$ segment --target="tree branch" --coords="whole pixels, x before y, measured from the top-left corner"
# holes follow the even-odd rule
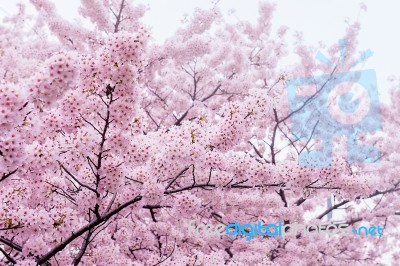
[[[16,264],[17,263],[16,260],[11,257],[4,249],[0,247],[0,252],[5,256],[7,260],[13,264]]]
[[[19,245],[11,241],[0,236],[0,242],[20,252],[22,252],[22,247]]]
[[[16,173],[18,169],[16,169],[6,174],[4,173],[0,179],[0,182],[5,180],[5,179],[9,177],[15,173]]]
[[[121,22],[122,22],[121,17],[125,2],[125,0],[122,0],[120,6],[119,12],[117,16],[114,17],[116,17],[116,21],[114,25],[114,33],[117,33],[119,30],[119,26]],[[114,11],[111,10],[113,13],[115,15]]]
[[[42,264],[46,262],[59,252],[63,250],[66,247],[73,241],[80,236],[90,230],[105,222],[113,216],[121,211],[127,207],[141,200],[142,196],[139,195],[133,199],[123,204],[111,211],[102,216],[101,219],[97,219],[83,227],[77,231],[72,233],[71,236],[66,239],[58,245],[52,249],[46,254],[42,256],[37,260],[37,264]]]

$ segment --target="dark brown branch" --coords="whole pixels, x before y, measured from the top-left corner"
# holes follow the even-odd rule
[[[168,208],[172,208],[172,206],[164,205],[144,205],[143,208],[146,209],[153,209]]]
[[[348,201],[350,200],[345,200],[340,203],[336,204],[329,208],[321,214],[318,217],[317,215],[317,219],[321,219],[326,215],[332,211],[350,202]]]
[[[113,87],[108,84],[106,88],[106,92],[107,98],[109,101],[108,103],[104,101],[102,97],[99,95],[104,104],[106,105],[107,109],[106,115],[104,119],[104,126],[100,134],[101,135],[101,139],[100,143],[99,152],[100,153],[96,154],[97,158],[97,164],[93,164],[98,171],[101,167],[102,165],[102,159],[104,158],[103,154],[107,151],[103,149],[105,144],[106,139],[106,135],[109,127],[112,121],[110,121],[110,106],[114,101],[115,103],[116,99],[113,99],[113,94],[115,87],[116,86]],[[101,180],[99,173],[97,171],[95,175],[96,181],[96,193],[98,188]],[[97,192],[97,197],[101,196]],[[124,2],[123,0],[122,3]]]
[[[174,190],[164,191],[165,196],[166,195],[171,194],[188,190],[191,190],[195,188],[200,188],[204,189],[209,190],[209,187],[215,187],[215,185],[211,184],[200,184],[196,185],[193,185],[177,189]]]
[[[271,159],[271,163],[275,165],[276,164],[275,155],[276,155],[275,152],[274,148],[275,144],[276,135],[279,124],[279,121],[276,109],[274,108],[273,110],[274,114],[274,118],[276,123],[274,127],[273,132],[271,143],[269,146],[270,146]]]
[[[185,168],[180,172],[178,173],[176,177],[172,180],[170,182],[166,187],[165,189],[167,190],[176,180],[190,168],[190,166],[189,166]]]
[[[302,153],[302,152],[308,145],[312,139],[313,136],[316,128],[319,122],[319,119],[314,126],[310,135],[307,141],[303,147],[300,151],[299,154]]]
[[[16,169],[6,174],[3,174],[1,178],[0,177],[0,182],[5,180],[5,179],[9,177],[15,173],[16,173],[18,169]]]
[[[37,264],[42,264],[46,262],[59,252],[63,250],[66,247],[73,241],[88,231],[95,228],[99,225],[105,222],[119,212],[142,199],[142,196],[138,196],[133,199],[123,204],[111,211],[102,216],[101,219],[96,219],[90,223],[83,227],[77,231],[72,233],[71,236],[66,239],[58,245],[52,249],[46,254],[42,256],[37,260]]]
[[[140,181],[127,177],[126,175],[125,178],[132,181],[143,185],[143,183],[144,182]]]
[[[225,248],[225,250],[228,254],[231,259],[233,256],[233,254],[229,248]]]
[[[231,185],[231,188],[252,188],[255,186],[245,185],[239,185],[242,184],[248,181],[248,179],[244,179],[246,180],[242,180]]]
[[[196,100],[196,96],[197,92],[198,82],[200,81],[200,77],[197,77],[196,79],[196,73],[195,71],[193,78],[194,86],[194,90],[192,98],[193,101]]]
[[[160,126],[151,115],[149,111],[147,110],[145,110],[146,113],[150,118],[156,126],[157,127],[157,131],[160,127]]]
[[[19,110],[18,108],[18,111],[22,111],[28,104],[30,102],[26,102]]]
[[[86,119],[80,114],[81,118],[87,123],[101,135],[101,133],[91,122]]]
[[[105,212],[109,212],[111,208],[115,201],[117,194],[118,193],[114,193],[114,194],[107,207],[105,211]]]
[[[4,249],[0,247],[0,252],[5,256],[7,260],[13,264],[16,264],[17,263],[16,260],[11,257]]]
[[[282,75],[269,89],[267,93],[268,95],[272,89],[282,80]],[[266,80],[264,79],[265,88],[267,88],[268,85],[267,84]]]
[[[153,222],[157,222],[156,218],[155,217],[155,213],[153,209],[151,208],[149,209],[150,211]]]
[[[120,9],[118,15],[115,14],[114,11],[112,11],[115,16],[116,20],[115,24],[114,25],[114,33],[117,33],[119,30],[119,26],[122,21],[122,17],[121,17],[125,2],[125,0],[122,0],[121,2]]]
[[[288,206],[285,194],[283,189],[280,189],[279,192],[277,192],[279,195],[284,204],[284,207],[288,207]]]
[[[378,195],[382,195],[400,190],[398,187],[400,185],[400,181],[396,183],[393,188],[388,189],[384,191],[376,191],[370,195],[364,198],[370,198],[374,197]],[[340,203],[334,205],[330,208],[328,209],[318,216],[316,217],[319,219],[321,219],[326,215],[333,210],[338,208],[344,205],[345,204],[350,202],[349,200],[345,200]],[[355,198],[358,199],[360,199],[364,197],[360,196],[359,196]]]
[[[73,261],[73,265],[75,266],[79,265],[80,262],[88,247],[89,246],[90,238],[92,234],[92,229],[87,232],[85,237],[83,241],[80,249],[79,252]]]
[[[172,256],[173,253],[175,249],[176,240],[174,243],[174,246],[170,254],[162,260],[161,259],[158,263],[154,264],[154,266],[158,265],[162,263]],[[196,257],[197,259],[197,254]]]
[[[189,111],[191,108],[190,106],[189,110],[188,108],[185,113],[178,119],[177,120],[175,123],[176,126],[180,126],[182,121],[183,121],[183,119],[187,116]]]
[[[220,89],[221,85],[220,83],[208,96],[204,97],[201,101],[203,102],[209,99],[214,96],[219,89]]]
[[[93,192],[98,196],[100,196],[97,190],[94,189],[87,185],[82,183],[71,173],[66,169],[60,161],[58,161],[58,162],[63,170],[76,182],[82,187],[83,187]]]
[[[302,197],[295,202],[296,206],[299,206],[306,201],[306,199]]]
[[[44,182],[50,185],[56,189],[52,189],[51,193],[52,192],[54,192],[64,197],[72,203],[77,206],[76,202],[75,204],[75,199],[70,195],[63,189],[47,181]],[[60,192],[57,190],[58,189],[62,192]]]
[[[0,242],[18,251],[18,252],[22,252],[22,247],[19,245],[11,241],[0,236]]]
[[[154,209],[167,208],[172,208],[172,206],[162,205],[144,205],[143,208],[145,209],[149,209],[150,211],[151,216],[153,221],[156,222],[157,222],[156,217],[155,219],[155,214]]]
[[[316,93],[311,96],[306,100],[304,102],[300,107],[289,114],[285,117],[280,120],[279,119],[279,124],[280,123],[286,120],[292,116],[294,114],[301,111],[308,103],[312,100],[323,90],[326,85],[333,77],[333,73],[336,71],[337,67],[336,65],[335,67],[332,71],[330,75],[330,79],[329,77],[316,92]]]
[[[248,141],[249,143],[253,148],[256,154],[267,163],[271,163],[266,159],[265,159],[263,155],[261,153],[255,146],[251,141]]]
[[[170,95],[169,93],[166,97],[162,98],[159,94],[152,90],[148,84],[146,82],[146,86],[150,92],[156,96],[159,100],[167,106],[168,106],[168,105],[166,101],[167,97]]]
[[[275,156],[276,154],[274,149],[276,136],[279,125],[284,122],[291,117],[291,116],[300,111],[312,100],[323,90],[326,85],[332,78],[333,73],[336,71],[336,66],[331,73],[330,78],[328,78],[316,92],[316,93],[311,96],[306,100],[304,102],[300,107],[289,114],[286,117],[279,119],[275,108],[273,109],[274,115],[275,125],[273,129],[273,133],[271,142],[270,146],[271,158],[271,163],[274,164],[276,163],[276,159]],[[316,125],[315,126],[312,132],[314,132]],[[310,139],[311,139],[312,135],[311,133]],[[310,140],[307,143],[308,144]]]
[[[350,226],[354,224],[363,220],[363,218],[355,218],[353,219],[349,220],[351,221],[347,221],[344,223],[349,225],[347,226]]]

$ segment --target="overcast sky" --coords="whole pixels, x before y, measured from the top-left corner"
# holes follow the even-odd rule
[[[359,51],[371,49],[374,55],[361,66],[364,69],[376,69],[378,84],[378,89],[381,95],[381,100],[388,100],[387,94],[390,84],[387,80],[390,75],[400,76],[399,62],[400,56],[400,39],[397,28],[400,23],[400,1],[394,0],[381,1],[361,0],[283,0],[274,2],[278,4],[273,21],[275,25],[288,25],[292,31],[302,31],[305,41],[309,44],[317,46],[319,41],[329,44],[336,43],[343,36],[347,21],[360,21],[362,29],[359,38]],[[159,42],[172,35],[179,25],[185,13],[190,14],[195,7],[211,7],[216,0],[139,0],[138,2],[148,5],[150,9],[143,21],[152,27],[153,37]],[[254,21],[257,17],[258,0],[235,1],[221,0],[217,4],[226,15],[231,10],[236,11],[228,18],[232,20],[245,20]],[[77,9],[79,0],[55,0],[58,12],[71,21],[78,16]],[[27,2],[27,0],[0,0],[0,19],[6,14],[16,12],[15,4],[19,2]],[[360,2],[367,4],[367,12],[360,12]],[[33,8],[29,7],[28,11],[33,12]]]

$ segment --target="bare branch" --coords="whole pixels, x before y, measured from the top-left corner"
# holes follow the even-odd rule
[[[18,251],[18,252],[22,252],[22,247],[19,245],[11,241],[0,236],[0,242]]]
[[[0,179],[0,182],[5,180],[5,179],[9,177],[15,173],[16,173],[18,169],[16,169],[6,174],[4,173]]]
[[[0,247],[0,252],[5,256],[7,260],[13,264],[16,264],[17,263],[16,260],[11,257],[4,249]]]
[[[210,190],[210,187],[215,187],[215,185],[211,184],[196,184],[198,185],[193,185],[177,189],[174,190],[164,191],[164,195],[165,193],[166,195],[171,194],[188,190],[191,190],[195,188],[201,188],[206,190]]]
[[[119,30],[120,23],[122,22],[122,17],[121,17],[123,9],[124,9],[125,5],[125,0],[122,0],[120,6],[119,12],[117,16],[116,17],[116,21],[114,25],[114,33],[117,33]],[[114,11],[112,10],[111,10],[113,13],[115,15]]]
[[[345,200],[340,203],[336,204],[329,208],[321,214],[318,217],[317,215],[317,219],[321,219],[326,215],[330,213],[332,211],[350,202],[348,201],[350,200]]]
[[[60,165],[63,170],[77,183],[81,186],[93,192],[99,197],[100,195],[98,191],[85,184],[84,184],[78,180],[75,176],[66,169],[60,161],[57,161]]]
[[[73,241],[88,231],[95,228],[99,225],[105,222],[118,213],[124,209],[137,202],[141,200],[142,196],[139,195],[133,199],[123,204],[111,211],[102,216],[100,219],[96,219],[80,229],[75,232],[72,233],[71,236],[66,239],[59,244],[37,260],[37,264],[41,265],[49,260],[55,255],[66,247]]]
[[[209,99],[215,95],[217,91],[221,88],[221,84],[219,84],[208,96],[204,97],[201,101],[203,102]]]

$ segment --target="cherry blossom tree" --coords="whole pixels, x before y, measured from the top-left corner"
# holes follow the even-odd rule
[[[289,108],[286,92],[287,79],[311,75],[319,71],[333,75],[338,71],[316,62],[314,56],[318,49],[304,44],[300,33],[296,37],[293,51],[298,57],[298,63],[289,66],[282,63],[284,58],[292,53],[284,26],[273,31],[271,20],[275,5],[261,2],[257,22],[227,23],[217,5],[208,10],[196,9],[190,19],[160,46],[152,42],[150,30],[139,21],[147,9],[128,0],[81,0],[80,15],[91,23],[93,29],[66,21],[57,12],[53,2],[46,0],[29,0],[37,11],[36,17],[26,14],[24,5],[19,5],[19,13],[4,20],[0,27],[0,77],[0,242],[1,262],[6,265],[337,265],[370,265],[379,263],[382,255],[389,252],[394,262],[400,260],[400,252],[393,253],[393,247],[398,246],[400,203],[399,199],[399,139],[395,137],[399,128],[400,96],[397,83],[392,90],[392,102],[382,106],[383,131],[362,138],[378,147],[382,154],[381,161],[371,164],[351,164],[346,159],[346,148],[341,141],[334,145],[335,155],[330,168],[303,168],[298,165],[298,155],[315,143],[296,140],[291,134],[291,119],[295,112]],[[345,222],[349,227],[365,224],[380,225],[386,229],[381,237],[304,235],[299,234],[283,238],[258,236],[249,241],[242,237],[195,235],[188,232],[188,221],[195,219],[198,224],[275,222],[320,224],[332,210],[346,208]],[[358,22],[346,28],[345,37],[348,41],[346,64],[342,68],[347,71],[359,55],[357,47]],[[332,61],[338,61],[339,46],[333,45],[324,47]],[[339,202],[327,209],[323,203],[332,193]],[[314,218],[306,221],[305,213],[311,213]],[[369,198],[373,206],[363,204]],[[325,88],[319,86],[316,95]]]

